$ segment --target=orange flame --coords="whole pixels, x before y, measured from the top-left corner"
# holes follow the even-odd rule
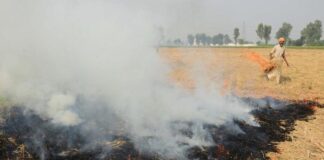
[[[268,72],[272,70],[275,66],[274,65],[270,63],[270,61],[266,59],[259,54],[254,52],[252,52],[247,54],[246,53],[246,57],[250,60],[255,62],[259,64],[260,67],[263,72]]]

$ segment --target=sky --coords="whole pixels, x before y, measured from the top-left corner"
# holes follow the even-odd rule
[[[296,39],[300,37],[301,30],[309,23],[318,19],[324,22],[323,0],[243,0],[176,0],[172,1],[166,0],[153,1],[149,0],[133,1],[106,0],[120,5],[123,8],[135,8],[135,10],[141,10],[144,12],[151,12],[156,18],[156,27],[163,28],[165,38],[170,39],[181,38],[185,40],[188,34],[203,33],[210,35],[221,33],[227,34],[233,37],[233,31],[235,27],[239,27],[241,34],[241,38],[255,42],[259,40],[255,31],[259,23],[267,24],[272,26],[271,43],[275,42],[274,37],[283,22],[287,22],[293,25],[293,29],[291,33],[291,38]],[[41,5],[34,0],[29,2],[19,1],[9,7],[7,5],[13,2],[5,0],[0,0],[0,19],[1,17],[0,26],[13,22],[17,24],[27,23],[31,19],[42,15],[35,12],[33,8],[41,8]],[[56,11],[59,14],[66,12],[69,8],[67,4],[62,3],[58,3],[53,0],[47,0],[42,3],[51,3],[61,10]],[[10,8],[18,12],[13,14],[22,14],[22,16],[28,18],[17,19],[13,19],[12,15],[8,15]],[[78,0],[71,0],[72,5],[76,6],[82,1]],[[87,2],[90,4],[95,4],[101,0],[95,0]],[[42,12],[47,10],[51,7],[43,8]],[[26,13],[20,12],[26,10]],[[130,16],[129,20],[133,20]],[[0,36],[2,31],[0,29]],[[57,17],[53,19],[59,19]]]
[[[241,38],[245,38],[250,41],[257,41],[258,39],[255,31],[259,23],[267,24],[272,26],[272,31],[271,35],[273,43],[274,41],[275,34],[282,24],[284,22],[292,23],[293,29],[290,36],[294,39],[299,38],[301,30],[309,23],[318,19],[324,22],[324,13],[323,8],[324,4],[323,0],[258,0],[188,0],[181,6],[173,6],[177,9],[182,11],[175,13],[176,20],[174,24],[166,28],[167,37],[177,37],[185,38],[188,33],[194,33],[201,32],[213,35],[219,33],[229,34],[232,38],[234,28],[239,27],[241,34]]]

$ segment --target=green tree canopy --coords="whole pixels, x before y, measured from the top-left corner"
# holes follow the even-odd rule
[[[212,44],[212,37],[211,36],[207,36],[206,39],[206,45],[210,46],[208,45]]]
[[[207,43],[207,35],[204,33],[203,32],[200,36],[202,44],[205,46]]]
[[[235,28],[234,31],[234,38],[235,44],[237,44],[237,40],[240,34],[239,29],[240,28]]]
[[[301,32],[302,37],[306,38],[305,39],[305,43],[308,45],[312,44],[319,43],[320,39],[322,35],[322,22],[320,20],[316,20],[313,24],[312,22],[307,25]]]
[[[224,35],[222,34],[216,34],[218,35],[214,35],[212,39],[213,44],[214,44],[217,45],[215,44],[223,45],[224,43]]]
[[[229,35],[225,34],[223,40],[224,44],[232,43],[232,40],[231,40]]]
[[[195,36],[196,41],[197,45],[200,45],[201,41],[201,34],[197,33]]]
[[[265,41],[265,44],[268,44],[268,40],[269,41],[271,37],[270,36],[272,28],[270,25],[265,25],[263,26],[264,34],[263,32],[263,37]]]
[[[264,34],[264,28],[263,23],[260,23],[258,26],[256,31],[257,35],[260,39],[261,41],[264,37],[263,38]]]
[[[191,45],[192,46],[194,42],[195,37],[191,34],[190,33],[187,37],[187,38],[189,45]]]
[[[289,41],[289,36],[293,27],[292,26],[291,24],[285,22],[284,24],[283,22],[281,29],[280,27],[276,34],[276,38],[279,39],[277,38],[283,37],[287,40]]]

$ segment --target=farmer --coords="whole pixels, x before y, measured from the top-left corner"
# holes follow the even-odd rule
[[[281,75],[283,62],[285,62],[288,67],[289,67],[288,61],[286,59],[285,52],[285,48],[284,46],[285,42],[285,38],[282,37],[278,39],[279,44],[278,44],[275,46],[274,47],[270,53],[270,61],[273,66],[274,64],[274,69],[273,69],[266,74],[267,78],[270,79],[274,77],[276,77],[276,81],[279,85],[280,81],[280,79]]]

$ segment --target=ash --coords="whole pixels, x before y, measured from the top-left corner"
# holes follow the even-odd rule
[[[110,137],[94,143],[97,145],[89,145],[86,135],[83,135],[79,126],[65,127],[54,125],[49,120],[45,120],[23,107],[11,107],[9,111],[4,111],[0,129],[0,159],[24,159],[29,160],[44,159],[67,160],[90,160],[94,159],[115,160],[120,160],[124,159],[131,160],[145,160],[174,159],[153,153],[142,153],[134,147],[134,145],[126,135],[120,134],[116,135],[104,131],[105,137]],[[266,155],[267,152],[278,152],[276,145],[279,142],[292,140],[288,133],[294,130],[294,125],[296,120],[300,120],[307,121],[313,119],[314,110],[313,105],[322,108],[324,106],[313,101],[295,101],[285,102],[268,98],[260,99],[246,98],[242,98],[244,102],[254,107],[252,113],[260,126],[253,126],[247,123],[233,119],[233,124],[234,122],[241,132],[233,132],[233,129],[227,127],[232,125],[226,125],[218,126],[211,124],[205,124],[205,128],[210,132],[215,145],[206,147],[202,146],[193,147],[187,150],[187,159],[199,159],[203,160],[214,159],[219,159],[223,160],[232,159],[237,159],[241,160],[248,159],[269,159]],[[190,136],[191,130],[183,130],[182,135]],[[190,122],[174,122],[179,123],[190,126]],[[261,101],[267,103],[258,103]],[[272,105],[276,103],[276,107]]]

